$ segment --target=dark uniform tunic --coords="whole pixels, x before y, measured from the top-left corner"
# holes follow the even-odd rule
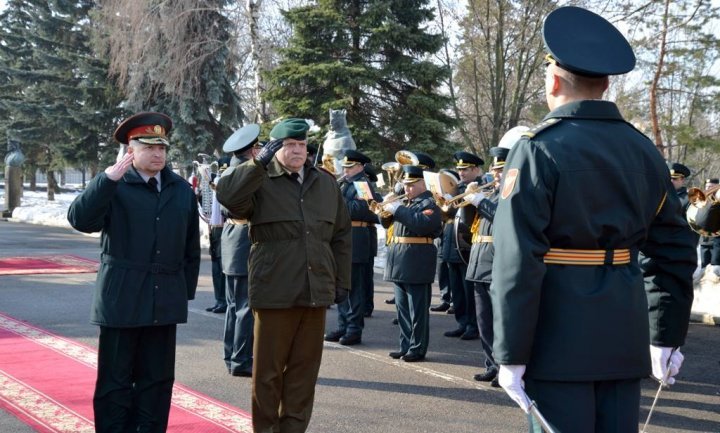
[[[441,213],[429,191],[426,191],[399,207],[393,217],[382,221],[384,227],[394,224],[393,235],[388,248],[384,279],[395,284],[395,297],[400,329],[400,352],[424,357],[428,349],[429,337],[429,318],[430,286],[435,276],[437,250],[431,239],[440,236],[442,228]],[[402,243],[405,238],[426,240],[426,243]]]
[[[364,314],[367,301],[367,292],[371,289],[367,284],[367,277],[373,266],[373,258],[377,250],[377,239],[370,230],[378,221],[377,215],[370,211],[367,200],[359,199],[357,191],[353,182],[367,182],[373,192],[376,201],[382,201],[381,197],[374,190],[364,172],[361,172],[351,178],[347,178],[340,182],[339,186],[353,224],[352,231],[352,255],[351,288],[347,301],[338,304],[338,331],[344,331],[344,335],[360,335],[364,327]]]
[[[534,381],[574,382],[636,379],[648,376],[651,371],[648,344],[675,348],[684,344],[693,296],[691,278],[696,260],[694,237],[681,215],[681,207],[670,181],[667,167],[651,141],[624,121],[614,103],[597,100],[583,100],[565,104],[550,112],[543,123],[513,147],[508,156],[494,228],[495,256],[493,266],[492,297],[495,335],[494,356],[498,364],[527,365],[525,377],[528,395],[552,410],[554,402],[535,391]],[[630,263],[613,265],[545,264],[544,257],[551,248],[590,250],[630,249]],[[649,259],[644,268],[648,286],[643,291],[643,270],[637,262],[639,250]],[[573,414],[573,407],[565,406],[562,412]],[[612,254],[606,253],[605,263],[612,263]]]

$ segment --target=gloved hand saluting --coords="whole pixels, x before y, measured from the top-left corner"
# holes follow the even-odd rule
[[[277,152],[283,145],[284,139],[274,139],[264,145],[255,158],[255,161],[261,165],[266,168]]]
[[[506,392],[520,407],[524,412],[528,413],[531,402],[524,390],[524,383],[522,379],[526,369],[526,365],[500,365],[498,373],[498,383]]]
[[[678,374],[683,362],[684,358],[679,349],[673,351],[673,348],[650,345],[650,350],[652,370],[652,375],[661,382],[666,385],[671,385],[675,383],[674,376]]]

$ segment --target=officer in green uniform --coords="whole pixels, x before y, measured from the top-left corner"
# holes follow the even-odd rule
[[[290,118],[278,123],[270,132],[271,139],[253,159],[228,170],[219,180],[217,186],[217,199],[237,218],[249,219],[251,244],[249,259],[249,302],[254,314],[254,333],[252,387],[252,415],[253,431],[260,433],[282,432],[295,433],[304,432],[309,424],[313,407],[315,387],[322,357],[326,312],[329,305],[345,301],[349,290],[352,252],[351,223],[346,206],[334,177],[307,162],[306,144],[308,125],[304,119]]]
[[[350,294],[347,301],[338,304],[338,318],[337,329],[326,334],[325,341],[338,342],[342,345],[353,345],[361,343],[362,331],[364,327],[364,317],[365,305],[367,301],[366,294],[370,288],[366,285],[368,272],[368,267],[372,268],[373,249],[377,250],[376,239],[372,237],[369,227],[375,225],[378,221],[377,215],[369,209],[368,201],[360,196],[356,187],[356,182],[362,189],[364,185],[374,201],[382,201],[381,196],[374,190],[365,174],[364,165],[371,162],[370,158],[356,150],[346,150],[342,156],[340,163],[343,168],[343,175],[338,183],[352,221],[352,262]]]
[[[100,326],[97,379],[93,402],[96,432],[166,432],[174,379],[176,338],[176,324],[187,322],[188,301],[195,298],[200,263],[199,218],[195,195],[189,184],[166,165],[167,134],[172,126],[171,119],[163,114],[150,112],[137,114],[121,122],[113,136],[120,143],[129,145],[127,154],[92,180],[84,192],[73,201],[68,212],[68,221],[77,230],[88,233],[101,231],[102,256],[93,299],[91,322]]]
[[[513,147],[507,158],[493,232],[495,251],[491,292],[494,321],[494,358],[500,366],[499,383],[524,411],[529,411],[531,398],[556,432],[630,432],[638,430],[641,379],[651,374],[672,384],[684,357],[675,349],[684,344],[693,296],[691,277],[696,263],[695,243],[670,180],[668,169],[653,143],[623,119],[615,103],[602,100],[611,75],[627,73],[636,65],[633,51],[622,35],[605,19],[580,7],[559,7],[544,20],[543,37],[548,50],[545,87],[550,114]],[[645,256],[641,269],[638,252]]]
[[[387,215],[381,215],[381,223],[386,228],[394,224],[393,233],[389,243],[384,279],[393,283],[400,330],[400,350],[388,354],[395,359],[401,358],[407,362],[424,361],[429,343],[429,311],[431,284],[434,280],[437,251],[432,239],[440,236],[442,227],[440,211],[435,202],[431,192],[427,190],[423,178],[423,169],[417,166],[405,165],[403,169],[404,175],[402,180],[407,196],[405,200],[389,202],[383,205]]]

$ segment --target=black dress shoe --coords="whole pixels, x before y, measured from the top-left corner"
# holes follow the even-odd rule
[[[396,302],[394,297],[392,298],[386,299],[384,302],[387,304],[395,304]]]
[[[437,312],[444,312],[448,310],[451,306],[449,303],[445,302],[444,302],[439,305],[434,307],[430,307],[430,311]]]
[[[227,309],[227,305],[222,305],[213,309],[212,312],[218,314],[225,313]]]
[[[500,387],[499,382],[497,377],[491,381],[491,386],[497,388],[499,388]]]
[[[450,331],[446,331],[444,334],[444,336],[449,337],[459,337],[465,333],[463,329],[457,329]]]
[[[397,318],[393,318],[395,319],[392,319],[392,324],[394,325],[398,325],[398,323],[399,323]]]
[[[454,307],[451,306],[446,312],[446,314],[453,315],[455,314],[455,310]]]
[[[425,357],[424,355],[414,354],[407,354],[402,357],[402,359],[406,362],[415,362],[422,361],[426,358]]]
[[[232,376],[241,377],[252,377],[252,370],[239,370],[237,371],[232,371],[231,374]]]
[[[220,306],[219,304],[216,304],[212,306],[205,309],[205,311],[210,312],[214,312],[212,311]]]
[[[340,338],[339,340],[339,344],[347,346],[359,344],[361,343],[361,335],[359,334],[353,334],[351,335],[345,335]]]
[[[489,369],[485,371],[486,372],[475,374],[474,376],[474,380],[486,382],[495,380],[497,376],[497,370],[493,369]]]
[[[460,337],[461,340],[475,340],[479,338],[479,332],[477,331],[465,331]]]
[[[398,359],[402,358],[405,354],[404,352],[391,352],[390,351],[389,356],[394,359]]]
[[[337,342],[345,335],[345,331],[340,330],[336,330],[325,334],[324,339],[326,341],[333,342]]]

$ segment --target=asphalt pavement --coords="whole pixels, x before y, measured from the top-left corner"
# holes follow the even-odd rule
[[[383,302],[392,295],[391,287],[376,273],[375,312],[366,322],[362,345],[347,347],[334,343],[326,343],[316,391],[314,412],[308,432],[314,433],[344,433],[491,432],[506,433],[527,431],[526,415],[500,390],[472,380],[473,375],[479,372],[482,358],[479,340],[467,341],[444,337],[443,332],[454,328],[454,318],[444,313],[431,313],[430,349],[425,362],[407,363],[389,358],[387,353],[398,348],[398,328],[390,323],[395,314],[394,307]],[[720,432],[720,327],[692,322],[686,345],[682,350],[686,358],[677,384],[662,393],[647,433],[693,432]],[[93,347],[97,346],[98,328],[88,323],[95,274],[0,276],[0,312]],[[178,327],[176,378],[178,382],[218,400],[250,412],[250,379],[229,376],[222,360],[222,315],[204,312],[213,302],[209,254],[204,251],[197,297],[190,304],[189,323]],[[71,254],[98,260],[100,240],[66,229],[0,221],[0,257],[54,254]],[[21,433],[34,431],[10,415],[0,410],[0,432]],[[656,390],[655,382],[643,380],[641,420],[645,419]],[[335,308],[328,310],[328,330],[334,329],[337,314]],[[439,302],[437,286],[433,286],[433,306]],[[38,369],[54,368],[36,359]]]

